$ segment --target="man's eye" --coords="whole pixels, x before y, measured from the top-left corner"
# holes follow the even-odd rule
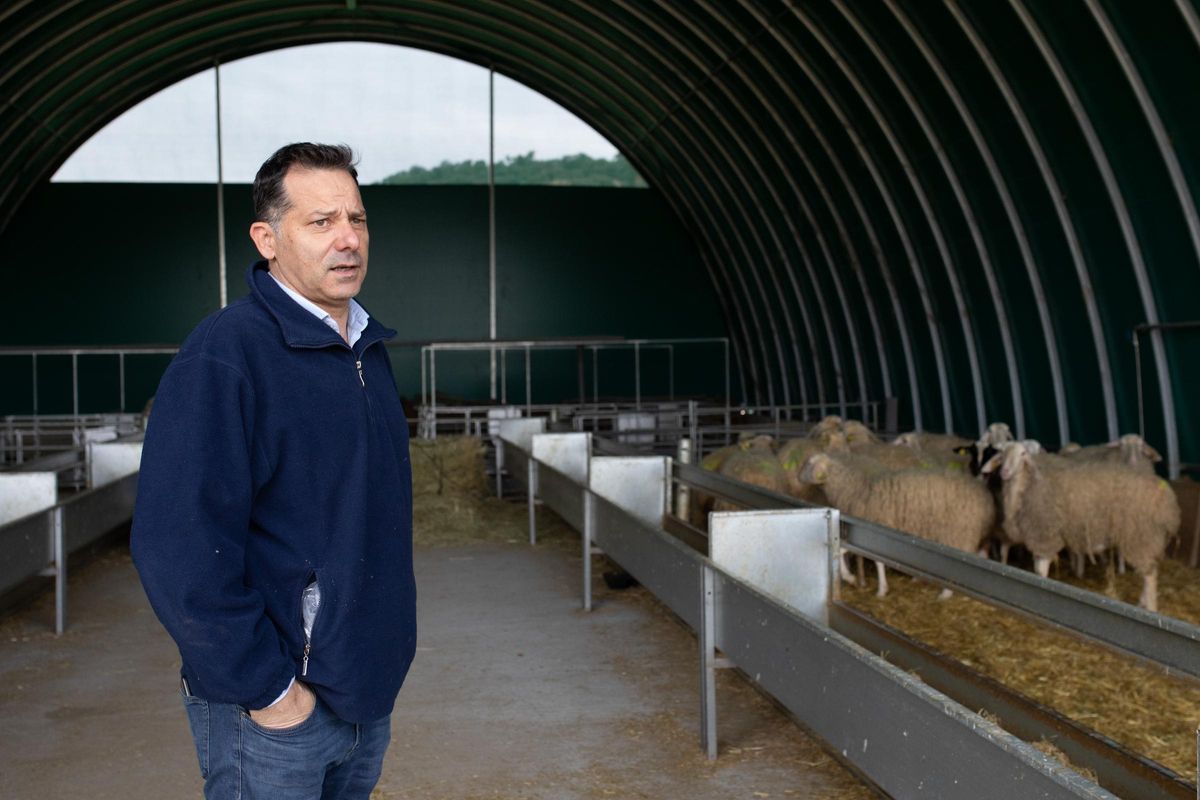
[[[319,228],[323,228],[328,226],[329,222],[328,218],[321,218],[313,221],[313,225]]]

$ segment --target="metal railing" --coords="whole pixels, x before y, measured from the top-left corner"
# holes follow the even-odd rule
[[[110,347],[0,347],[0,358],[7,357],[26,358],[30,359],[32,414],[39,415],[39,396],[38,381],[39,357],[43,362],[50,358],[71,358],[72,415],[80,416],[80,405],[79,360],[84,357],[116,357],[119,388],[119,412],[126,409],[126,359],[131,356],[172,355],[178,352],[178,346],[158,345],[123,345]]]

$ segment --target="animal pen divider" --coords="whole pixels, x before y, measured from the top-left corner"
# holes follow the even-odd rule
[[[717,755],[715,669],[734,667],[773,698],[863,776],[889,794],[976,798],[1160,796],[1193,798],[1197,788],[1175,774],[1047,711],[1026,708],[999,686],[976,685],[965,666],[956,678],[967,699],[949,694],[933,656],[914,649],[904,655],[921,665],[919,678],[845,634],[874,625],[855,618],[840,602],[836,559],[843,548],[1127,652],[1193,679],[1200,677],[1200,628],[850,518],[657,456],[610,455],[623,449],[589,433],[545,433],[544,417],[499,421],[498,472],[523,485],[528,496],[531,543],[536,543],[536,503],[541,502],[581,533],[583,560],[582,606],[591,609],[591,555],[602,553],[626,570],[697,634],[699,642],[701,744],[711,757]],[[685,484],[759,510],[714,514],[706,554],[666,531],[674,484]],[[1006,728],[1052,731],[1073,762],[1096,770],[1098,784],[1044,755]],[[1004,695],[1003,727],[971,710],[987,691]]]

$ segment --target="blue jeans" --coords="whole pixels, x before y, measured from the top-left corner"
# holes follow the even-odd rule
[[[183,700],[196,747],[207,800],[367,800],[380,776],[383,758],[390,741],[390,716],[365,724],[349,723],[337,717],[318,697],[311,716],[293,727],[275,730],[263,728],[252,720],[246,710],[237,705],[212,702],[185,694]]]

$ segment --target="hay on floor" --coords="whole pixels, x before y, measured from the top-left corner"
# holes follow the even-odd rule
[[[843,600],[918,640],[1150,758],[1192,781],[1196,777],[1196,731],[1200,718],[1200,685],[1188,680],[1166,676],[1161,669],[959,594],[942,601],[937,586],[892,572],[889,578],[890,593],[883,599],[874,596],[874,584],[865,587],[843,586]],[[1164,561],[1160,568],[1159,601],[1162,613],[1200,624],[1200,574],[1179,562]],[[1081,580],[1059,574],[1059,578],[1136,603],[1141,578],[1131,574],[1117,576],[1110,588],[1103,566],[1092,566]]]

